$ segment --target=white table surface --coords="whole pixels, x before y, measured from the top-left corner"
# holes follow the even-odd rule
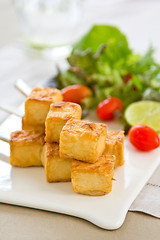
[[[115,231],[108,231],[98,228],[86,221],[76,218],[58,214],[37,210],[3,204],[0,204],[0,239],[75,239],[125,239],[151,239],[158,240],[160,235],[160,220],[145,214],[129,212],[123,226],[119,229]],[[131,47],[143,53],[150,43],[157,49],[156,58],[159,59],[160,49],[160,33],[159,29],[160,21],[160,1],[156,0],[151,1],[147,0],[120,0],[111,1],[99,0],[95,1],[91,0],[84,1],[85,7],[85,15],[82,24],[83,30],[89,27],[93,23],[110,23],[118,26],[127,34]],[[25,98],[15,90],[12,85],[17,77],[23,77],[33,87],[36,81],[41,83],[54,73],[53,62],[45,61],[43,72],[41,69],[41,78],[37,79],[32,70],[37,59],[33,59],[28,66],[23,66],[23,60],[17,50],[17,58],[12,60],[12,47],[14,42],[21,37],[20,27],[13,9],[12,0],[0,0],[0,48],[4,47],[9,44],[11,46],[6,59],[6,49],[0,51],[0,101],[5,102],[14,106],[18,106]],[[0,123],[8,116],[0,111]],[[4,68],[6,61],[10,67],[7,73]],[[28,68],[28,75],[24,74]],[[19,63],[22,67],[19,68]]]

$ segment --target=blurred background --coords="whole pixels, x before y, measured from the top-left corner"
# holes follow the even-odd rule
[[[65,16],[68,20],[68,25],[64,22],[60,22],[60,16],[57,16],[57,21],[53,23],[53,31],[56,32],[56,26],[63,28],[63,32],[70,28],[66,29],[69,24],[69,21],[72,21],[72,28],[70,24],[71,32],[68,37],[71,42],[88,29],[92,25],[96,23],[103,23],[112,24],[118,26],[123,32],[127,34],[130,44],[134,48],[138,51],[144,51],[148,47],[148,43],[152,43],[157,49],[160,40],[159,27],[159,19],[160,1],[158,0],[86,0],[77,0],[73,1],[69,0],[64,1],[53,1],[56,2],[61,2],[62,5],[71,5],[72,9],[66,11]],[[27,8],[35,14],[33,10],[36,4],[42,4],[43,1],[35,1],[27,0],[29,1],[19,0],[0,0],[0,28],[1,32],[0,37],[0,48],[6,45],[14,42],[18,39],[21,39],[23,35],[21,31],[27,28],[27,21],[31,22],[31,15],[29,20],[26,20],[23,12],[23,8],[25,8],[25,13]],[[52,1],[46,1],[49,10],[52,6]],[[61,39],[62,43],[66,39]],[[68,17],[72,15],[72,19]],[[47,24],[51,25],[51,21]],[[35,15],[32,16],[35,20]],[[43,27],[41,24],[41,29]],[[62,8],[61,11],[62,14]]]
[[[156,51],[155,57],[159,62],[160,56],[160,35],[159,30],[160,16],[159,12],[160,8],[160,0],[69,0],[17,0],[0,0],[0,90],[0,101],[5,102],[14,106],[18,106],[25,98],[15,90],[13,85],[16,79],[21,78],[25,81],[32,87],[36,85],[41,85],[56,73],[56,65],[63,67],[67,66],[63,54],[67,55],[73,42],[81,36],[94,24],[109,24],[117,26],[127,36],[130,47],[139,53],[144,53],[151,44]],[[29,49],[36,50],[37,53],[47,48],[49,49],[47,55],[35,54],[30,54]],[[57,53],[53,52],[54,58],[48,57],[53,49],[63,47]],[[1,121],[6,117],[6,113],[1,113]],[[12,97],[12,102],[9,98],[10,94]],[[7,88],[7,97],[6,95]]]

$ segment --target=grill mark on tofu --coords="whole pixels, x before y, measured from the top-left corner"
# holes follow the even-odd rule
[[[92,130],[93,130],[92,123],[85,123],[81,126],[84,127],[82,126],[86,126]]]
[[[65,102],[61,102],[59,103],[55,103],[51,104],[51,109],[57,108],[61,108],[67,104]]]
[[[59,103],[55,103],[51,104],[50,108],[52,109],[56,108],[60,108],[64,107],[64,110],[77,109],[78,106],[79,108],[79,105],[75,103],[65,102],[57,102]]]
[[[40,142],[38,143],[44,144],[44,134],[38,131],[26,130],[22,130],[20,131],[16,131],[11,133],[10,143],[11,142]]]
[[[57,108],[61,108],[63,106],[57,106],[59,105],[53,107]]]

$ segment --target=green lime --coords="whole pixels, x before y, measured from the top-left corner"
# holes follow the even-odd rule
[[[148,126],[159,132],[160,130],[160,104],[159,102],[151,101],[141,101],[130,104],[125,111],[125,118],[128,124],[132,126],[138,124],[143,124]]]

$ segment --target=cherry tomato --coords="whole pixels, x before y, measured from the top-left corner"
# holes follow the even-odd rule
[[[124,83],[126,83],[126,84],[132,79],[132,75],[129,73],[127,73],[127,74],[123,76]]]
[[[100,103],[99,104],[97,108],[97,116],[102,120],[110,120],[114,118],[114,111],[119,110],[121,110],[123,107],[123,105],[120,99],[115,97],[110,97],[106,99]]]
[[[136,125],[132,127],[131,128],[128,134],[130,142],[138,149],[144,151],[150,151],[157,148],[160,144],[160,140],[158,135],[156,131],[153,129],[145,125]]]
[[[91,95],[91,91],[88,87],[81,85],[72,85],[62,89],[61,92],[63,96],[63,101],[73,102],[76,103],[80,104],[83,99]]]

